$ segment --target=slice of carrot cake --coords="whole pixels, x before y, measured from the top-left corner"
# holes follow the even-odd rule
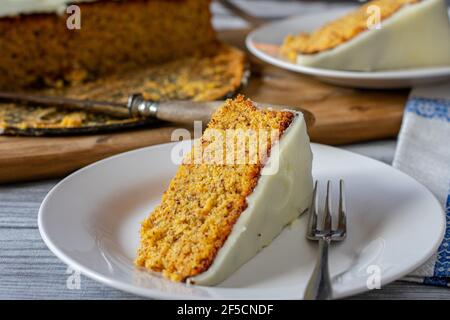
[[[445,0],[373,0],[354,11],[319,28],[313,32],[287,36],[281,48],[281,55],[295,63],[306,66],[340,70],[369,71],[413,68],[450,65],[450,24]]]
[[[195,143],[191,152],[187,154],[159,204],[142,224],[141,233],[141,242],[136,261],[137,266],[161,273],[165,277],[175,281],[183,281],[203,285],[214,285],[220,283],[274,239],[284,227],[305,211],[310,203],[312,192],[312,178],[311,171],[312,155],[304,119],[301,113],[293,111],[260,110],[250,101],[239,95],[235,100],[228,100],[214,114],[202,137]]]

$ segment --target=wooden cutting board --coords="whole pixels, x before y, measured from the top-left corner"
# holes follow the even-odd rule
[[[393,137],[398,133],[408,92],[404,90],[387,91],[361,90],[338,87],[322,83],[312,78],[276,68],[250,57],[252,75],[248,84],[241,92],[254,101],[306,108],[316,116],[316,123],[310,132],[311,141],[336,145]],[[155,128],[97,135],[68,137],[0,137],[0,183],[40,179],[63,176],[83,166],[114,154],[142,147],[166,142],[170,142],[170,138],[173,127]],[[243,49],[246,29],[219,33],[222,40]]]

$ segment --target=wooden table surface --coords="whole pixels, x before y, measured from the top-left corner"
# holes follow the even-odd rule
[[[71,274],[64,263],[51,253],[41,239],[37,226],[37,217],[39,206],[47,193],[59,180],[49,180],[39,182],[15,184],[0,186],[0,299],[138,299],[139,297],[116,290],[81,275],[80,289],[75,289],[67,286]],[[352,297],[354,299],[450,299],[450,289],[434,287],[398,281],[380,289]],[[388,163],[392,161],[395,148],[395,141],[380,141],[368,143],[346,146],[345,149],[364,154]]]

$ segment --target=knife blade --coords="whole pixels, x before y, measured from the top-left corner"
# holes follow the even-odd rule
[[[205,126],[209,121],[212,114],[225,101],[216,101],[202,102],[183,100],[176,100],[160,102],[146,100],[142,94],[131,94],[128,99],[127,103],[123,103],[110,101],[105,101],[65,98],[66,97],[43,96],[25,93],[20,93],[0,92],[0,101],[7,102],[12,102],[28,104],[36,104],[44,106],[52,106],[98,113],[105,114],[119,118],[141,117],[142,118],[152,118],[164,121],[188,125],[192,125],[194,121],[201,121]],[[268,104],[255,103],[259,107],[270,108],[278,110],[289,109],[303,112],[308,128],[312,127],[315,119],[312,113],[304,109]]]

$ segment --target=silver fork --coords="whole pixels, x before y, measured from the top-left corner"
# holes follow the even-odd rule
[[[344,181],[340,179],[339,186],[339,200],[338,223],[336,230],[332,228],[331,203],[331,181],[327,181],[327,188],[324,212],[323,217],[322,225],[319,229],[317,223],[318,219],[317,204],[318,200],[317,193],[318,182],[316,181],[313,193],[312,202],[309,209],[309,217],[308,228],[306,236],[309,240],[319,241],[319,250],[316,265],[308,284],[305,292],[304,299],[309,300],[327,300],[332,298],[332,288],[329,271],[328,256],[328,249],[331,241],[341,241],[345,239],[347,233],[346,220],[346,214],[344,192]]]

